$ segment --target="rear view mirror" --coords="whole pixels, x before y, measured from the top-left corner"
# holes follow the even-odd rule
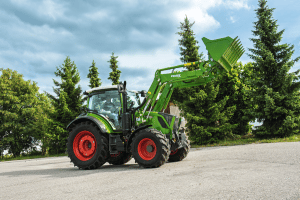
[[[146,92],[147,91],[143,90],[140,92],[141,96],[141,97],[145,97],[146,96]]]
[[[126,90],[126,82],[125,80],[123,84],[121,81],[118,85],[118,92],[125,92]]]

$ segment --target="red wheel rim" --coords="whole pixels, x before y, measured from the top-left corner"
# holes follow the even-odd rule
[[[170,155],[173,155],[177,153],[178,151],[178,149],[174,151],[172,149]]]
[[[157,150],[156,145],[154,141],[148,138],[145,138],[141,140],[138,145],[138,152],[140,157],[144,160],[150,160],[154,158]]]
[[[95,137],[91,132],[87,131],[80,131],[76,136],[73,142],[73,150],[75,155],[78,159],[82,161],[86,161],[92,158],[94,155],[95,154],[97,145]]]

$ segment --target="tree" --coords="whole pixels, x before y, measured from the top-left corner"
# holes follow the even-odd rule
[[[187,127],[192,140],[193,137],[194,142],[203,144],[220,140],[229,137],[239,137],[250,132],[251,126],[249,123],[254,117],[246,113],[251,107],[250,101],[251,97],[247,96],[245,92],[249,87],[246,83],[246,78],[242,78],[242,76],[249,77],[249,63],[243,66],[241,62],[238,63],[234,64],[232,72],[218,74],[210,84],[185,89],[175,90],[172,99],[183,111],[183,116],[188,120]],[[202,52],[198,58],[198,47],[191,29],[191,25],[186,17],[184,23],[181,23],[181,28],[183,31],[178,33],[183,37],[179,40],[179,44],[183,47],[180,48],[183,62],[193,62],[199,60],[189,60],[192,59],[203,59],[203,54]],[[190,99],[196,99],[203,102],[194,101]],[[203,108],[196,108],[195,105],[199,106]],[[190,68],[187,70],[193,70],[196,68]],[[212,70],[214,72],[217,67]],[[202,130],[204,132],[198,132]]]
[[[38,97],[41,95],[38,92],[39,89],[36,82],[26,81],[23,79],[23,75],[9,69],[1,69],[2,73],[0,80],[0,127],[0,143],[6,148],[8,148],[9,152],[13,154],[14,157],[20,156],[21,152],[33,147],[36,143],[38,138],[39,138],[38,131],[36,127],[38,119],[39,112],[42,107],[42,101]]]
[[[199,46],[196,45],[199,43],[195,38],[193,30],[191,29],[195,22],[192,23],[191,24],[186,15],[186,18],[184,19],[184,23],[180,22],[181,26],[179,27],[181,30],[181,31],[176,33],[181,36],[181,39],[178,40],[181,47],[179,47],[180,49],[180,53],[181,57],[180,59],[183,63],[194,62],[205,59],[204,58],[203,52],[201,52],[200,56],[198,52]],[[195,69],[195,66],[191,65],[192,66],[187,66],[187,68],[190,72],[191,71]]]
[[[279,45],[280,40],[281,41],[284,30],[277,32],[277,27],[276,20],[272,20],[272,13],[275,8],[269,9],[266,5],[267,0],[259,0],[259,7],[256,11],[258,21],[254,23],[255,30],[252,31],[254,35],[259,37],[249,39],[254,42],[255,49],[248,49],[254,54],[248,56],[256,62],[253,62],[253,72],[257,79],[250,80],[250,83],[253,87],[249,95],[254,97],[255,106],[251,112],[253,113],[258,120],[258,122],[262,122],[262,126],[258,127],[253,133],[258,137],[283,137],[298,133],[300,120],[299,113],[299,95],[300,83],[296,81],[300,76],[298,76],[299,70],[292,73],[287,73],[291,68],[300,58],[300,56],[293,60],[289,60],[294,52],[294,45],[290,46],[286,44]]]
[[[101,84],[101,79],[97,76],[99,75],[97,67],[95,65],[94,59],[92,63],[92,64],[89,69],[89,75],[88,73],[87,78],[90,78],[90,82],[88,83],[90,83],[89,87],[92,88],[98,87],[101,86],[102,82]]]
[[[230,124],[229,121],[231,117],[236,109],[235,105],[229,107],[225,107],[226,103],[230,97],[228,95],[223,99],[219,101],[216,99],[219,92],[219,85],[215,86],[215,82],[210,82],[202,86],[204,88],[196,87],[192,87],[188,93],[187,98],[180,105],[181,109],[185,112],[183,114],[187,121],[186,127],[187,126],[189,134],[191,140],[198,144],[204,144],[217,142],[224,139],[228,137],[233,137],[232,129],[236,128],[238,124]]]
[[[251,70],[250,66],[252,66],[250,62],[244,65],[240,62],[233,65],[233,69],[228,73],[224,73],[221,75],[216,77],[215,83],[220,85],[220,90],[217,96],[216,100],[219,101],[223,99],[227,96],[229,97],[227,102],[225,108],[233,106],[236,106],[236,109],[233,115],[228,122],[231,124],[237,124],[237,127],[232,130],[234,135],[238,137],[237,135],[244,135],[250,132],[251,128],[249,124],[250,121],[254,121],[255,119],[252,115],[246,114],[253,106],[251,102],[251,97],[246,95],[246,90],[250,89],[247,84],[247,80],[251,77],[252,80],[256,77],[251,76]]]
[[[57,97],[47,93],[48,97],[50,98],[55,111],[52,114],[52,120],[50,123],[54,126],[52,141],[52,145],[49,153],[64,153],[66,149],[66,144],[68,133],[65,129],[69,123],[79,115],[83,106],[83,101],[81,93],[82,91],[79,85],[76,87],[80,80],[80,76],[74,61],[72,63],[69,57],[67,57],[64,62],[63,66],[57,67],[55,74],[56,76],[61,78],[61,83],[53,79],[54,84],[58,87],[53,89]]]
[[[186,126],[190,137],[196,144],[203,144],[216,142],[232,135],[231,129],[235,128],[238,125],[232,125],[228,123],[228,121],[235,111],[235,107],[233,106],[225,108],[226,103],[229,97],[228,96],[218,100],[216,99],[219,92],[219,85],[214,81],[205,85],[201,85],[186,89],[175,89],[171,100],[176,103],[183,112],[183,116],[186,118],[187,122]],[[199,61],[204,59],[203,52],[199,55],[198,51],[199,47],[191,28],[194,23],[190,23],[186,15],[186,17],[183,24],[182,22],[180,28],[182,31],[177,33],[182,37],[179,40],[181,59],[182,62],[192,62]],[[195,66],[186,68],[190,71],[195,70]]]
[[[112,70],[113,71],[109,73],[109,77],[108,80],[109,78],[112,82],[112,85],[116,85],[119,84],[119,80],[121,72],[118,68],[117,62],[119,61],[115,60],[119,57],[117,56],[115,57],[113,51],[110,61],[107,62],[110,62],[110,67]]]
[[[38,98],[40,101],[40,106],[37,111],[37,119],[35,125],[34,125],[36,129],[37,137],[41,142],[42,155],[44,155],[48,152],[51,145],[51,140],[55,134],[56,132],[53,131],[53,127],[52,123],[51,123],[53,119],[51,118],[55,112],[54,108],[51,103],[51,101],[47,95],[45,94],[40,94],[39,93]]]
[[[181,24],[179,28],[182,31],[175,33],[181,36],[180,40],[179,38],[180,52],[181,57],[180,60],[184,63],[200,61],[199,60],[204,58],[203,52],[201,52],[200,56],[198,52],[199,46],[197,46],[198,42],[195,38],[194,33],[192,29],[192,27],[195,22],[191,23],[187,17],[188,16],[186,16],[183,23],[181,21],[180,24]],[[186,94],[189,89],[179,89],[175,88],[171,98],[172,103],[173,102],[182,103],[185,98],[186,98]],[[187,70],[191,71],[195,69],[195,65],[189,65],[191,66],[187,66]],[[202,86],[198,86],[198,87],[202,88],[204,87]]]

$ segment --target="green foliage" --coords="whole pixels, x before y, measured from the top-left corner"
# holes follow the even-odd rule
[[[259,8],[256,10],[257,12],[258,21],[254,23],[255,25],[255,31],[252,31],[255,36],[259,37],[249,39],[254,42],[254,47],[257,49],[248,49],[254,54],[249,56],[256,62],[253,62],[253,75],[256,79],[249,80],[249,84],[253,87],[248,92],[248,96],[253,96],[253,110],[249,111],[249,115],[254,115],[262,125],[252,132],[258,137],[264,138],[275,137],[283,137],[298,133],[299,131],[300,115],[299,111],[300,100],[299,95],[300,83],[296,81],[300,76],[298,76],[299,70],[292,73],[287,73],[291,68],[300,58],[300,56],[291,61],[291,57],[294,52],[294,45],[290,46],[286,44],[279,45],[280,40],[281,41],[284,30],[277,32],[277,27],[276,20],[272,20],[272,12],[274,9],[269,9],[266,5],[266,0],[259,0]]]
[[[249,125],[249,122],[254,120],[254,117],[246,115],[247,111],[252,108],[252,104],[250,104],[250,98],[246,96],[245,91],[248,87],[246,84],[246,78],[250,76],[248,67],[251,63],[246,64],[244,67],[240,61],[233,66],[233,70],[229,73],[223,73],[214,80],[215,84],[220,84],[220,91],[217,96],[216,100],[219,101],[223,99],[227,96],[229,97],[225,107],[229,107],[236,106],[236,110],[235,110],[234,114],[229,121],[230,124],[239,124],[233,131],[233,135],[245,135],[251,131],[251,125]]]
[[[42,155],[45,155],[50,145],[50,141],[52,134],[51,129],[52,129],[50,121],[52,120],[51,118],[52,114],[54,111],[54,109],[49,98],[44,94],[40,94],[39,93],[38,98],[40,101],[40,108],[39,106],[36,114],[37,116],[36,124],[35,122],[34,126],[36,130],[35,133],[37,134],[37,138],[42,141],[41,149],[42,147]]]
[[[63,66],[57,67],[55,74],[56,76],[61,78],[61,83],[53,79],[54,84],[58,87],[53,89],[57,97],[54,96],[48,93],[47,94],[51,100],[54,110],[51,114],[51,118],[48,122],[52,128],[51,130],[51,134],[49,135],[51,143],[49,153],[61,153],[65,152],[66,148],[66,144],[68,133],[65,129],[70,122],[78,116],[81,112],[82,105],[83,101],[81,94],[82,91],[80,86],[75,87],[79,83],[80,79],[79,73],[76,66],[74,62],[72,62],[68,56],[64,62]]]
[[[181,25],[180,26],[181,31],[176,33],[181,36],[181,39],[178,40],[181,47],[179,47],[180,49],[180,55],[182,56],[180,59],[183,63],[194,62],[201,60],[199,59],[204,59],[204,56],[202,52],[199,56],[198,49],[200,48],[197,45],[199,42],[195,39],[193,30],[191,28],[195,22],[191,23],[189,21],[187,17],[187,15],[185,19],[184,18],[184,23],[180,22]],[[190,71],[194,70],[195,68],[195,66],[191,65],[186,68]]]
[[[41,114],[45,108],[42,95],[38,93],[39,88],[35,82],[27,81],[24,80],[22,75],[10,69],[1,69],[2,73],[0,81],[0,129],[0,143],[3,148],[9,150],[9,153],[12,153],[14,157],[19,156],[22,151],[32,148],[41,137],[42,135],[37,127],[41,127],[43,125],[39,122],[47,117]]]
[[[247,95],[247,91],[251,89],[248,83],[250,78],[255,78],[252,73],[253,70],[249,69],[250,62],[243,66],[240,61],[233,66],[233,70],[229,73],[222,73],[215,77],[212,82],[208,84],[186,89],[175,89],[171,101],[175,102],[183,112],[183,116],[187,119],[187,124],[186,126],[193,141],[199,144],[211,143],[226,138],[238,138],[250,132],[251,128],[250,121],[254,121],[255,117],[247,112],[252,108],[253,104],[251,100],[253,97]],[[196,46],[197,42],[194,37],[191,29],[191,25],[186,16],[184,24],[183,22],[180,27],[183,31],[178,33],[183,37],[179,40],[179,44],[185,48],[180,47],[183,62],[191,62],[203,60],[203,52],[198,57],[198,46]],[[212,72],[216,74],[217,66]],[[196,105],[202,107],[198,111]],[[212,108],[219,108],[214,110],[212,115]],[[194,68],[188,68],[188,70],[194,70]],[[211,90],[206,89],[210,86]],[[190,60],[192,59],[199,59],[197,60]]]
[[[225,107],[229,97],[224,95],[218,95],[220,86],[214,81],[207,84],[190,88],[176,89],[174,91],[171,100],[178,105],[183,112],[183,116],[186,118],[187,122],[186,126],[190,137],[195,143],[201,144],[212,143],[221,140],[226,137],[232,136],[232,130],[237,127],[237,124],[230,124],[229,121],[230,117],[234,114],[235,106],[229,106]],[[195,39],[194,34],[191,28],[194,23],[190,23],[186,16],[184,23],[181,23],[180,29],[183,31],[177,33],[182,37],[179,42],[182,58],[181,56],[181,61],[186,62],[193,62],[205,59],[202,52],[199,56],[198,50],[199,48],[198,43]],[[189,71],[197,69],[194,67],[188,67]]]
[[[101,79],[97,76],[99,75],[97,67],[95,65],[94,59],[92,63],[92,64],[89,69],[89,75],[88,73],[87,78],[91,79],[90,80],[89,83],[90,83],[89,87],[92,88],[98,87],[101,86],[102,82],[101,84]]]
[[[231,117],[236,109],[235,105],[225,108],[226,103],[230,97],[226,96],[223,100],[217,101],[217,96],[219,92],[219,85],[215,86],[213,82],[210,82],[203,86],[203,90],[198,87],[191,87],[187,94],[187,98],[183,102],[179,104],[184,112],[184,116],[187,120],[187,125],[190,139],[198,144],[204,144],[217,142],[226,138],[232,136],[232,131],[238,124],[230,124],[229,121]]]
[[[109,73],[109,77],[108,80],[109,78],[112,82],[112,85],[117,85],[119,84],[119,80],[121,72],[118,68],[117,62],[119,61],[115,60],[119,57],[118,56],[114,56],[114,52],[113,51],[110,61],[107,62],[110,62],[110,67],[112,70],[113,71]]]
[[[184,19],[184,23],[180,22],[180,27],[181,31],[176,33],[182,37],[177,41],[179,41],[181,58],[180,59],[183,63],[194,62],[201,60],[199,59],[204,59],[203,54],[202,52],[199,56],[198,53],[199,46],[197,46],[198,42],[195,38],[194,35],[195,35],[192,29],[191,29],[193,25],[195,22],[191,23],[189,21],[187,17]],[[182,103],[186,97],[186,94],[189,89],[190,88],[183,88],[181,89],[175,88],[172,95],[171,100],[173,102]],[[186,66],[189,71],[195,70],[195,66],[190,65],[192,66]],[[198,87],[203,89],[203,86],[198,86]]]

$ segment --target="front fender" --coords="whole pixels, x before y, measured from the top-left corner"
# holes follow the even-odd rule
[[[102,133],[107,133],[108,131],[106,127],[101,121],[96,118],[89,116],[82,116],[78,117],[75,119],[70,123],[68,125],[66,128],[67,131],[73,123],[74,125],[74,123],[77,124],[84,121],[91,121],[98,126],[98,127]]]

